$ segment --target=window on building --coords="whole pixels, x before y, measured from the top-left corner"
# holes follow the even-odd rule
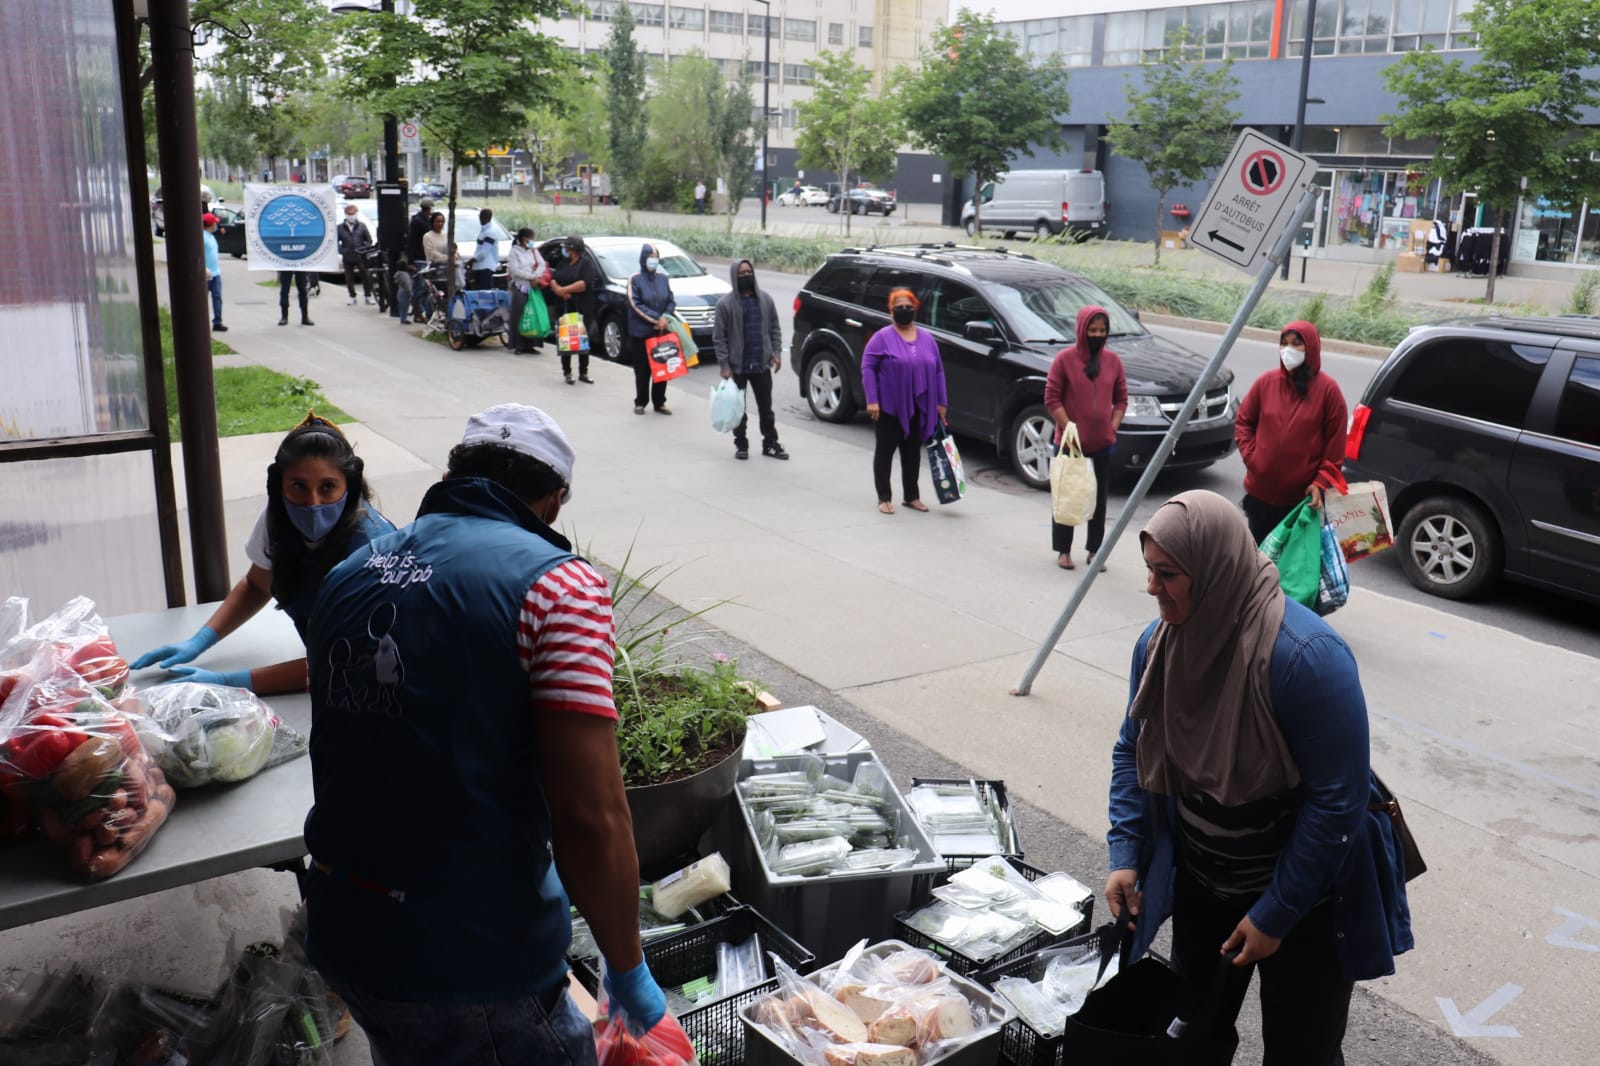
[[[1093,39],[1093,16],[1059,18],[1058,49],[1063,62],[1069,66],[1088,66],[1092,61]]]
[[[1227,56],[1231,58],[1265,58],[1270,56],[1273,16],[1273,3],[1269,0],[1247,0],[1247,2],[1235,2],[1228,5],[1227,42]]]
[[[784,18],[784,39],[803,42],[816,42],[817,22],[813,19],[796,19]]]
[[[1424,48],[1475,49],[1476,39],[1464,17],[1477,0],[1320,0],[1316,13],[1313,55],[1360,54],[1413,51]],[[1302,55],[1307,0],[1293,0],[1287,27],[1284,53],[1292,57]]]
[[[670,26],[675,29],[699,31],[705,29],[706,13],[703,8],[686,8],[673,5],[670,10]]]
[[[1322,0],[1317,9],[1313,30],[1313,55],[1334,55],[1340,20],[1338,4],[1330,0]],[[1303,55],[1308,0],[1294,0],[1290,19],[1286,52],[1290,57]]]
[[[1512,251],[1513,258],[1524,261],[1557,262],[1571,262],[1578,242],[1581,219],[1581,205],[1570,205],[1553,202],[1545,197],[1523,199],[1520,208],[1516,244]]]
[[[814,79],[813,67],[805,64],[791,64],[785,63],[783,67],[783,78],[786,83],[795,84],[810,84]]]
[[[748,34],[753,37],[761,37],[767,33],[768,16],[751,14],[746,16]],[[771,31],[774,36],[778,36],[781,32],[778,18],[771,18],[772,25]]]
[[[588,18],[593,21],[608,21],[613,18],[619,6],[619,0],[589,0],[587,5],[588,11]]]
[[[1549,348],[1451,337],[1417,350],[1391,393],[1391,399],[1517,429],[1522,426],[1532,396],[1550,356]]]
[[[1186,8],[1184,14],[1192,45],[1186,52],[1194,58],[1211,59],[1222,59],[1225,52],[1228,12],[1226,4],[1209,4]]]
[[[873,47],[873,28],[869,26],[858,26],[858,47],[869,48]]]
[[[1023,35],[1021,43],[1025,54],[1037,58],[1043,58],[1057,53],[1059,19],[1052,18],[1041,20],[1028,20],[1023,25]]]
[[[1600,202],[1592,202],[1587,205],[1576,260],[1579,264],[1592,265],[1600,264]]]
[[[756,78],[763,78],[763,63],[759,61],[747,60],[745,64],[746,71]],[[766,76],[776,78],[779,70],[779,64],[773,63],[766,65]],[[755,116],[759,122],[760,114],[758,109]]]
[[[844,40],[844,23],[829,22],[827,32],[827,41],[829,45],[836,46],[842,45]]]
[[[1341,128],[1339,136],[1339,153],[1345,155],[1375,156],[1388,154],[1389,143],[1383,127],[1361,127],[1347,126]]]
[[[744,27],[743,22],[744,18],[743,13],[713,9],[708,12],[709,18],[708,26],[711,33],[736,34],[742,34]]]
[[[798,128],[799,122],[799,113],[797,108],[783,108],[780,113],[779,122],[781,128],[792,129]]]
[[[1574,367],[1565,386],[1558,409],[1555,430],[1557,436],[1583,444],[1600,445],[1600,358],[1581,356],[1575,360]]]
[[[1106,18],[1104,49],[1104,65],[1137,65],[1141,60],[1146,12],[1139,11],[1108,14]]]
[[[1306,126],[1303,137],[1303,150],[1306,154],[1317,156],[1337,154],[1338,138],[1337,130],[1324,126]]]
[[[658,27],[664,25],[665,7],[661,4],[630,4],[631,9],[639,26],[651,26]]]
[[[1393,35],[1391,46],[1394,51],[1409,51],[1424,48],[1445,49],[1451,20],[1451,0],[1396,0],[1391,29]]]

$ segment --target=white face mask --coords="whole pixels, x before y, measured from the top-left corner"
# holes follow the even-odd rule
[[[1280,359],[1283,366],[1286,371],[1292,372],[1301,366],[1305,360],[1305,351],[1285,346],[1280,349]]]

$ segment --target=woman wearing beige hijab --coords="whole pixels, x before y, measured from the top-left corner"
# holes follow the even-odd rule
[[[1214,492],[1180,493],[1160,508],[1140,535],[1152,595],[1161,615],[1135,647],[1129,712],[1115,746],[1110,801],[1110,874],[1104,895],[1115,916],[1126,908],[1135,916],[1134,958],[1143,954],[1168,916],[1173,920],[1172,963],[1186,987],[1172,1035],[1227,1045],[1238,1042],[1234,1023],[1256,966],[1260,966],[1265,1066],[1339,1064],[1353,982],[1394,973],[1394,957],[1412,947],[1402,859],[1388,816],[1368,810],[1379,799],[1370,773],[1366,708],[1354,659],[1345,641],[1310,611],[1283,596],[1274,564],[1258,551],[1240,512]]]

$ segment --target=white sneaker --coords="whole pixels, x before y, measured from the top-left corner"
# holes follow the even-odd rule
[[[370,306],[374,303],[373,299],[370,295],[365,297],[365,304]]]
[[[352,296],[348,298],[348,305],[353,306],[357,302],[355,297]]]

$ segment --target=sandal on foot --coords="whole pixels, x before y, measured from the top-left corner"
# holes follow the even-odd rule
[[[878,503],[878,508],[879,512],[888,515],[894,513],[894,506],[888,501],[882,501]]]
[[[929,511],[928,506],[920,500],[903,501],[903,506],[913,510],[925,513]]]
[[[1067,570],[1075,569],[1075,564],[1068,553],[1058,553],[1057,567]]]

